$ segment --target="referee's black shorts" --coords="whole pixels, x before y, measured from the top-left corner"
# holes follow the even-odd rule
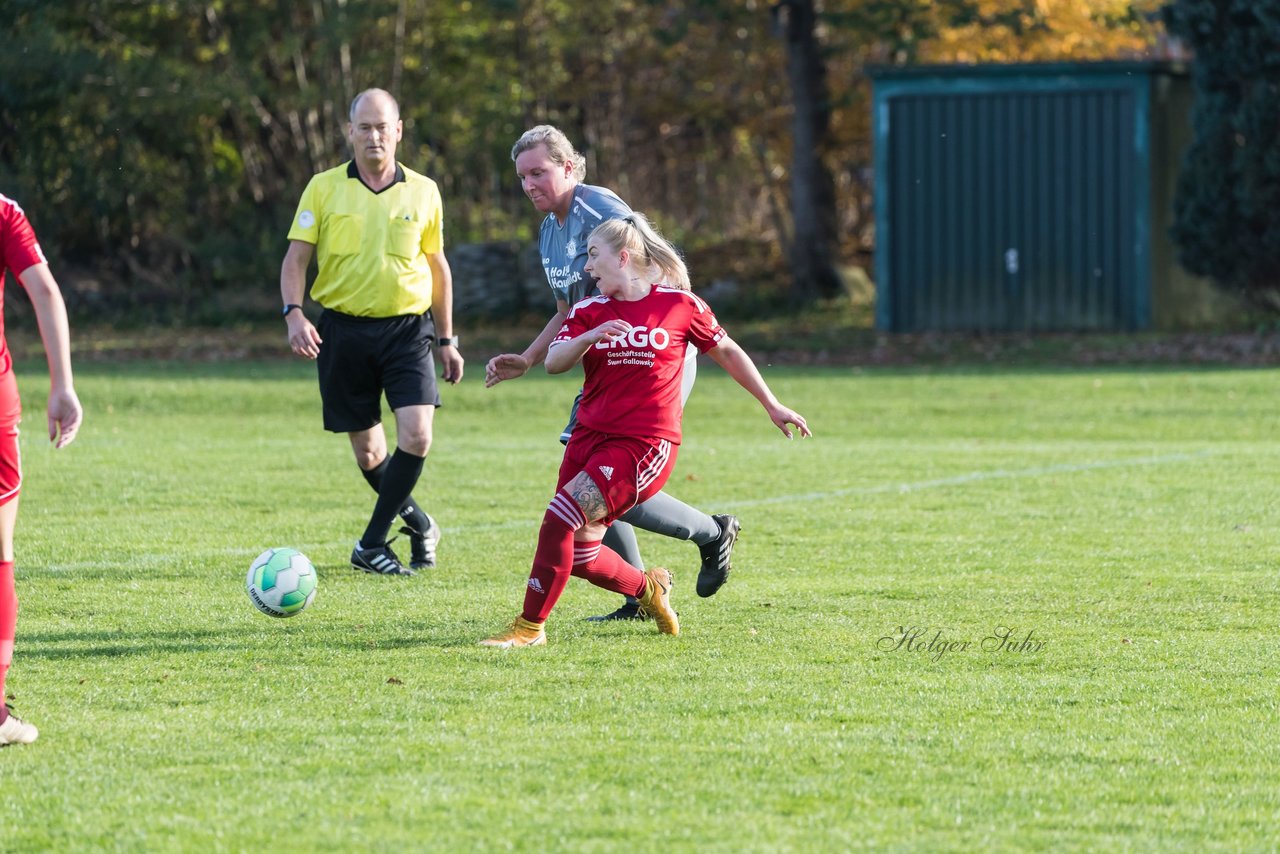
[[[327,431],[347,433],[368,429],[382,422],[381,401],[384,392],[391,411],[413,405],[440,405],[433,353],[435,327],[429,314],[379,318],[356,317],[325,309],[316,326],[322,340],[317,361],[324,425]]]

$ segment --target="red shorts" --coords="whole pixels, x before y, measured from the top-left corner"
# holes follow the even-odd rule
[[[582,472],[587,472],[603,494],[608,512],[603,520],[606,525],[610,524],[637,504],[651,497],[663,488],[674,467],[679,445],[664,439],[649,439],[601,433],[579,425],[574,430],[566,449],[559,473],[557,492]]]
[[[15,373],[11,370],[0,374],[0,505],[7,503],[17,497],[21,481],[21,470],[18,437],[18,428],[21,412]]]

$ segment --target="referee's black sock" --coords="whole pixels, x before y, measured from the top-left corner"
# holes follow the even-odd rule
[[[362,474],[366,480],[376,493],[380,493],[382,480],[391,457],[385,456],[374,468],[367,470],[361,469]]]
[[[422,472],[425,458],[414,455],[397,448],[386,463],[378,493],[378,498],[368,525],[360,541],[363,547],[371,547],[385,542],[389,528],[402,507],[410,500],[412,491]]]
[[[419,532],[425,532],[428,527],[428,518],[411,494],[404,504],[397,510],[398,514],[408,526]],[[386,455],[374,468],[367,470],[361,469],[362,474],[374,491],[380,493],[383,478],[391,457]]]

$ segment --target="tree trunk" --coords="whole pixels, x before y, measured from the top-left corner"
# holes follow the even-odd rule
[[[822,154],[828,145],[831,106],[826,81],[826,69],[815,32],[817,15],[814,0],[783,0],[774,7],[774,14],[783,20],[787,52],[787,73],[792,92],[793,112],[792,194],[793,238],[791,242],[792,303],[802,304],[837,295],[841,289],[841,281],[834,263],[833,248],[836,244],[835,188],[831,174],[822,161]]]

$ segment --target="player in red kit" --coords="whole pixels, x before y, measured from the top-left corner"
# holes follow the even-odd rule
[[[587,274],[596,279],[600,295],[575,304],[549,349],[545,364],[549,373],[562,373],[582,361],[586,378],[576,428],[566,449],[556,490],[543,519],[521,615],[504,632],[483,641],[481,645],[510,648],[545,644],[544,623],[572,574],[611,591],[637,597],[662,634],[679,634],[679,621],[669,602],[672,574],[660,567],[642,572],[600,544],[607,526],[633,506],[661,490],[674,466],[681,437],[681,382],[686,344],[691,343],[718,363],[763,405],[771,420],[790,439],[792,424],[802,436],[812,435],[803,416],[779,403],[747,354],[721,328],[707,304],[690,292],[687,269],[674,248],[655,232],[641,213],[600,223],[590,236]]]
[[[5,270],[12,270],[28,294],[34,308],[49,367],[51,382],[47,411],[49,436],[57,449],[67,446],[75,437],[84,413],[73,387],[67,315],[61,293],[23,210],[12,200],[0,194],[0,746],[31,743],[37,739],[37,728],[14,715],[4,702],[4,683],[13,655],[18,604],[14,580],[14,538],[21,478],[18,438],[18,425],[21,413],[16,380],[12,368],[12,358],[3,337],[3,289]]]

